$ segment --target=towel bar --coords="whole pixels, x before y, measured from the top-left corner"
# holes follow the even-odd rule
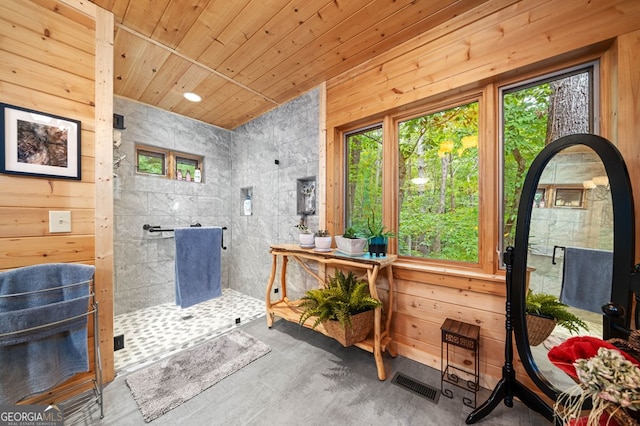
[[[144,224],[143,226],[143,230],[146,230],[153,233],[154,232],[172,232],[175,230],[173,229],[162,229],[162,227],[158,225],[159,226],[153,226],[148,224]],[[199,227],[203,226],[199,223],[195,223],[197,224],[190,225],[190,227]],[[222,228],[226,230],[226,227]]]
[[[164,229],[160,226],[153,226],[148,224],[144,224],[142,229],[152,233],[155,232],[172,232],[175,230],[173,229]],[[224,231],[228,229],[226,226],[220,228],[223,230],[221,243],[221,247],[224,251],[228,248],[224,245]],[[190,225],[190,227],[201,227],[203,226],[199,223],[195,223],[197,224]]]

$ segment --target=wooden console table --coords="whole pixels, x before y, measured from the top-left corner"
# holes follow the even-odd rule
[[[298,306],[299,301],[292,301],[287,298],[286,275],[288,259],[292,258],[299,263],[304,270],[318,280],[319,284],[324,284],[324,279],[310,269],[305,260],[313,261],[323,264],[334,266],[342,265],[347,267],[366,270],[370,293],[372,297],[380,300],[376,286],[377,277],[380,270],[386,270],[389,286],[388,305],[383,307],[387,320],[382,324],[382,307],[375,308],[374,319],[373,335],[369,335],[365,340],[354,345],[373,353],[377,368],[379,380],[386,380],[386,375],[382,358],[382,353],[387,350],[393,358],[397,355],[395,351],[391,346],[391,337],[389,333],[393,310],[394,280],[393,282],[392,264],[398,256],[389,254],[383,257],[370,257],[368,253],[358,257],[340,254],[336,249],[329,252],[318,252],[311,249],[305,249],[295,244],[271,245],[272,265],[271,272],[266,292],[266,302],[267,324],[270,329],[273,325],[274,317],[277,316],[292,322],[298,322],[302,311]],[[282,293],[280,299],[274,302],[271,301],[271,293],[277,270],[278,259],[282,260],[280,284]],[[304,323],[305,327],[311,328],[315,319],[311,317]],[[327,335],[323,324],[319,324],[315,330]]]

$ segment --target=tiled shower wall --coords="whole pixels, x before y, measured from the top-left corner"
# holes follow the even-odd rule
[[[224,236],[227,249],[222,252],[222,285],[263,300],[271,264],[269,244],[297,241],[297,233],[293,226],[300,220],[296,213],[296,180],[318,175],[319,90],[313,90],[233,131],[225,130],[122,98],[114,98],[114,113],[123,115],[126,129],[122,131],[122,144],[114,153],[114,159],[127,155],[114,170],[114,183],[115,315],[159,304],[174,302],[174,260],[175,254],[173,233],[149,233],[141,228],[145,223],[167,227],[186,226],[198,222],[205,226],[228,226]],[[200,184],[139,175],[134,172],[135,143],[171,149],[204,156],[204,182]],[[242,215],[243,188],[252,188],[253,214],[249,216]],[[308,224],[317,230],[317,216],[310,216]]]
[[[175,252],[173,232],[159,233],[150,233],[142,229],[144,224],[157,225],[167,228],[186,226],[198,222],[204,226],[229,226],[230,174],[230,156],[231,132],[155,108],[121,98],[114,98],[114,113],[125,116],[121,146],[114,151],[114,160],[126,155],[118,167],[114,168],[114,206],[115,228],[114,240],[115,258],[115,281],[114,304],[116,315],[175,300],[174,283],[174,260]],[[188,182],[135,174],[135,143],[196,154],[204,156],[204,175],[202,183]],[[222,287],[229,287],[228,273],[230,253],[228,249],[222,253],[223,270]]]
[[[297,180],[318,176],[319,116],[319,90],[315,89],[235,130],[232,136],[233,142],[231,152],[232,173],[231,192],[231,215],[233,254],[230,264],[230,288],[263,300],[270,273],[271,259],[269,252],[269,244],[298,242],[298,233],[294,226],[301,220],[297,213]],[[290,298],[295,298],[298,290],[310,284],[298,279],[299,274],[295,262],[291,262],[291,284],[288,288]],[[253,212],[251,216],[242,216],[243,188],[251,188]],[[318,228],[318,216],[308,216],[307,224],[314,230]]]

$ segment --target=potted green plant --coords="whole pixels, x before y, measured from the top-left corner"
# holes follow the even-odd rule
[[[342,345],[346,347],[365,339],[371,330],[373,323],[374,309],[382,305],[380,301],[370,295],[368,282],[357,278],[350,270],[346,276],[341,270],[336,270],[335,275],[329,278],[326,287],[308,290],[298,306],[303,310],[298,323],[303,324],[308,320],[314,318],[310,328],[314,329],[322,323],[328,335],[339,341]]]
[[[337,248],[340,252],[350,255],[360,255],[364,253],[365,246],[367,242],[367,238],[360,238],[355,228],[351,227],[347,227],[342,236],[336,235],[335,237]]]
[[[308,227],[302,223],[295,225],[294,227],[298,229],[299,233],[299,242],[301,247],[306,248],[314,248],[314,233],[310,231]]]
[[[529,289],[527,293],[526,302],[526,319],[530,346],[536,346],[543,342],[552,332],[556,325],[558,325],[568,330],[571,334],[578,333],[581,329],[588,330],[587,324],[574,314],[569,311],[567,305],[559,301],[558,297],[554,295],[543,293],[536,293]]]
[[[315,246],[315,251],[331,251],[332,239],[331,235],[330,235],[328,230],[318,230],[315,234],[315,240],[314,238]]]
[[[372,208],[372,215],[367,218],[367,227],[365,230],[365,234],[368,240],[369,246],[369,252],[370,256],[377,256],[375,257],[385,256],[387,251],[388,238],[392,238],[396,236],[395,232],[386,229],[384,225],[376,221],[375,216],[375,212]]]

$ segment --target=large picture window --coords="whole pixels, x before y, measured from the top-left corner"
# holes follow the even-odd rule
[[[367,218],[372,215],[379,219],[382,215],[382,147],[383,139],[382,125],[379,124],[345,134],[346,160],[346,184],[345,199],[346,227],[352,227],[358,230],[364,230],[367,225]]]
[[[501,128],[503,154],[502,207],[502,250],[514,243],[518,205],[525,177],[533,160],[546,145],[562,136],[578,133],[595,133],[595,116],[597,95],[595,91],[596,63],[589,64],[505,87],[500,90],[502,119]],[[559,206],[558,201],[554,200],[553,206]]]
[[[399,175],[398,207],[399,212],[398,255],[471,262],[478,261],[478,102],[473,102],[406,120],[398,123]]]
[[[398,121],[392,140],[384,143],[394,143],[398,153],[398,161],[397,200],[399,222],[392,227],[398,236],[398,254],[404,256],[470,262],[478,262],[478,102],[472,102]],[[368,217],[380,221],[383,215],[383,203],[390,201],[383,199],[383,186],[392,184],[390,179],[383,180],[383,125],[378,124],[345,133],[346,180],[345,185],[345,227],[352,227],[361,231],[366,229]]]
[[[367,218],[373,215],[397,236],[390,245],[391,252],[399,255],[407,264],[434,261],[436,265],[448,262],[465,262],[464,268],[478,268],[489,273],[496,273],[502,265],[501,256],[506,246],[513,244],[518,206],[524,179],[532,161],[547,144],[567,134],[580,133],[597,133],[598,63],[594,61],[562,70],[548,70],[533,78],[531,73],[521,80],[511,79],[503,84],[495,82],[474,93],[459,93],[455,97],[434,99],[432,104],[424,101],[386,113],[371,126],[345,129],[343,133],[344,151],[336,154],[344,160],[344,209],[336,209],[336,223],[359,230],[366,230]],[[578,213],[588,204],[580,180],[568,182],[546,181],[539,189],[534,204],[540,214]]]

